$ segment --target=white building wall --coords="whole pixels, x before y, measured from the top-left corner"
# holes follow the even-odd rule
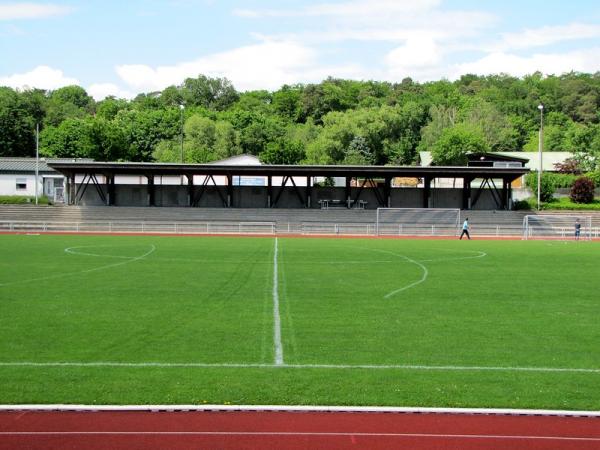
[[[6,175],[0,175],[0,195],[12,195],[31,196],[35,196],[35,175],[23,174],[10,174]],[[41,195],[43,189],[42,180],[42,176],[38,176],[38,195]],[[25,189],[17,189],[17,181],[24,181],[26,186]]]

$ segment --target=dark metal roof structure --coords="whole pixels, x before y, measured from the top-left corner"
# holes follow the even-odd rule
[[[73,162],[53,161],[48,163],[50,167],[68,176],[77,174],[92,173],[110,175],[142,175],[149,176],[182,175],[267,176],[286,176],[309,177],[314,176],[335,177],[382,178],[395,177],[460,178],[492,178],[514,180],[527,173],[530,169],[520,168],[470,167],[462,166],[381,166],[313,165],[261,165],[257,166],[237,165],[186,164],[144,163],[120,162]]]
[[[508,161],[521,162],[525,163],[529,161],[529,158],[525,158],[506,155],[495,153],[484,152],[480,153],[471,153],[467,155],[469,161],[481,160],[483,157],[485,160],[496,161]]]

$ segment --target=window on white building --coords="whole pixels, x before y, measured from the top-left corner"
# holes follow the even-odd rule
[[[17,178],[16,181],[16,190],[19,191],[27,190],[27,179],[25,178]]]

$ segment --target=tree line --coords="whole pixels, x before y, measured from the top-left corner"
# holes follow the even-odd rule
[[[520,78],[502,74],[487,76],[466,75],[453,82],[447,80],[419,83],[407,78],[398,83],[329,78],[317,84],[285,85],[273,92],[263,90],[238,92],[227,79],[201,76],[186,79],[181,85],[168,87],[162,91],[142,94],[131,100],[110,97],[97,102],[80,86],[69,86],[50,91],[35,89],[16,90],[0,86],[0,156],[35,156],[35,125],[40,124],[40,153],[46,157],[89,158],[99,161],[141,161],[180,162],[182,157],[186,163],[204,163],[244,153],[255,155],[267,164],[345,164],[410,165],[418,163],[418,151],[431,151],[434,163],[439,165],[464,164],[466,153],[476,151],[537,151],[540,122],[539,104],[544,104],[544,150],[549,151],[571,151],[582,171],[596,170],[600,165],[600,74],[570,73],[551,77],[536,73]]]

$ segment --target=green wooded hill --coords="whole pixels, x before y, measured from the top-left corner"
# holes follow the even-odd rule
[[[536,73],[521,78],[504,75],[482,76],[466,75],[453,82],[447,80],[419,83],[407,78],[398,83],[348,80],[329,78],[318,84],[285,85],[275,92],[261,91],[238,92],[227,79],[200,76],[186,79],[180,86],[171,86],[159,92],[141,94],[132,100],[109,98],[97,102],[78,86],[68,86],[52,91],[32,89],[22,91],[0,86],[0,156],[33,156],[35,152],[35,123],[41,125],[40,146],[42,155],[49,157],[87,157],[102,160],[180,162],[182,136],[185,163],[203,163],[245,153],[259,156],[264,163],[287,164],[415,164],[420,150],[431,150],[436,164],[460,164],[468,151],[537,151],[540,120],[539,103],[544,105],[544,147],[546,151],[573,151],[583,171],[596,170],[600,160],[600,74],[570,73],[552,77]]]

